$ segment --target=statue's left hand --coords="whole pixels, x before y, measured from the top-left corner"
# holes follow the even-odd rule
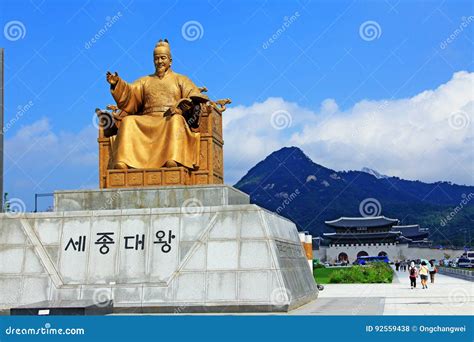
[[[177,104],[173,107],[170,108],[170,114],[173,115],[182,115],[190,109],[192,108],[192,101],[188,98],[184,98],[180,100],[179,100]]]
[[[189,110],[193,107],[193,103],[191,99],[187,98],[182,98],[176,105],[176,107],[180,109],[183,113],[188,111]]]
[[[170,108],[170,114],[173,115],[181,115],[183,114],[182,110],[177,106],[175,106]]]

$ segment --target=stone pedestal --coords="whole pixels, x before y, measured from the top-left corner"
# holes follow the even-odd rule
[[[290,221],[255,205],[243,204],[249,198],[237,190],[226,186],[215,187],[162,189],[121,190],[121,201],[111,201],[111,208],[98,207],[103,199],[112,198],[119,190],[64,192],[56,192],[56,212],[23,214],[13,217],[8,214],[0,215],[0,307],[6,309],[15,306],[47,300],[91,300],[98,303],[113,299],[114,312],[226,312],[287,311],[317,298],[317,290],[294,224]],[[147,208],[142,206],[161,206],[167,204],[159,208]]]
[[[56,191],[54,194],[54,209],[56,212],[65,211],[92,210],[129,209],[152,208],[171,208],[195,206],[203,207],[212,206],[223,206],[230,205],[249,204],[250,200],[248,195],[233,187],[225,185],[195,185],[193,186],[173,186],[150,188],[136,188],[114,189],[90,190]]]

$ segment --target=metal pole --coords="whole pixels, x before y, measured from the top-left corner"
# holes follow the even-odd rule
[[[4,187],[3,189],[4,175],[4,160],[3,156],[4,140],[4,49],[0,47],[0,123],[1,127],[0,138],[0,211],[3,211],[3,195]]]
[[[45,197],[54,196],[54,193],[38,193],[40,194],[35,194],[35,208],[34,212],[37,212],[38,204],[37,206],[38,198],[41,197]]]

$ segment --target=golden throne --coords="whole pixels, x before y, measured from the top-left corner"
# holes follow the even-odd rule
[[[212,184],[223,184],[223,146],[222,123],[222,113],[225,109],[225,104],[230,103],[229,99],[213,102],[211,101],[200,105],[201,107],[198,125],[192,130],[200,133],[200,142],[199,169],[195,170],[190,170],[182,166],[174,167],[163,167],[155,169],[112,169],[111,150],[114,137],[106,137],[111,134],[105,134],[105,129],[103,123],[99,124],[99,133],[98,137],[99,151],[99,184],[100,188],[119,188],[185,185]],[[97,115],[106,114],[111,118],[111,113],[96,109]]]

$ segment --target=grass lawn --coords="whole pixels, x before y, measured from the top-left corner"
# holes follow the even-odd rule
[[[315,281],[319,284],[344,283],[391,283],[393,278],[393,271],[389,265],[382,263],[375,263],[365,266],[340,267],[334,268],[325,268],[323,267],[315,268],[313,274]]]
[[[313,274],[315,281],[319,284],[327,284],[329,283],[330,275],[335,271],[339,269],[340,268],[315,268]]]

